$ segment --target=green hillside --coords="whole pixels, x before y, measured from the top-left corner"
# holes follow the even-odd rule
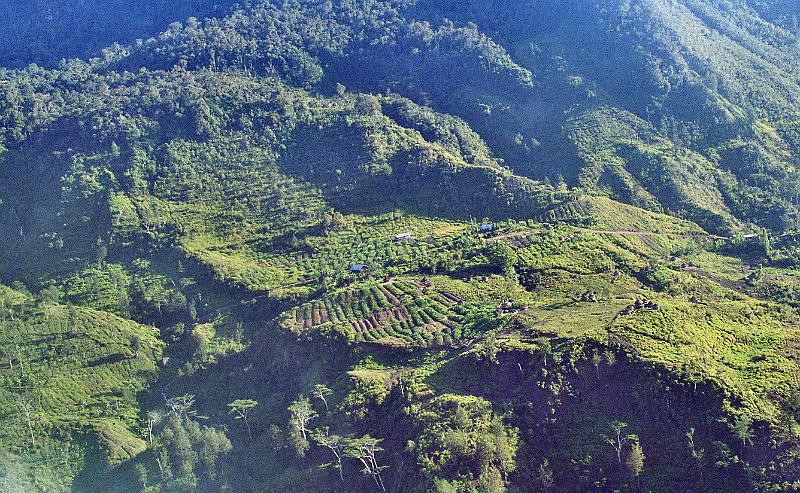
[[[139,419],[140,407],[137,397],[155,377],[163,348],[157,329],[140,325],[107,312],[58,303],[59,288],[47,288],[38,295],[3,287],[0,302],[3,308],[1,342],[4,364],[0,389],[0,401],[5,425],[0,440],[3,444],[2,466],[5,474],[2,480],[9,492],[68,487],[70,477],[84,467],[92,467],[96,464],[117,465],[142,453],[147,447]]]
[[[11,2],[20,29],[0,28],[0,33],[0,215],[0,490],[16,492],[459,492],[779,492],[800,490],[800,235],[798,231],[800,136],[797,7],[775,0],[553,1],[302,0],[290,2],[200,3],[35,2],[31,9]]]

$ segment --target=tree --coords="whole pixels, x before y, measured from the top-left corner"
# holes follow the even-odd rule
[[[496,468],[491,466],[484,469],[476,482],[476,489],[477,493],[506,493],[507,491],[503,477],[500,471]]]
[[[542,463],[539,467],[539,472],[538,479],[542,486],[543,490],[548,491],[554,484],[553,471],[548,459],[546,457]]]
[[[144,345],[142,340],[139,335],[133,334],[130,339],[130,346],[133,353],[134,357],[138,357],[140,351]]]
[[[298,429],[293,426],[288,429],[285,437],[287,446],[290,447],[294,452],[297,458],[301,459],[304,458],[307,451],[310,447],[309,440],[305,439]]]
[[[329,449],[334,455],[336,462],[336,464],[323,464],[322,467],[327,467],[334,465],[338,470],[341,481],[344,481],[343,475],[342,456],[345,445],[345,439],[338,435],[331,435],[327,426],[321,430],[313,430],[311,433],[312,437],[319,445]]]
[[[195,401],[195,396],[190,394],[185,394],[167,399],[165,395],[164,398],[169,410],[169,414],[181,417],[195,416],[198,413],[193,408]]]
[[[291,404],[288,409],[291,414],[290,424],[299,432],[304,440],[307,440],[307,428],[309,423],[319,415],[317,413],[313,408],[308,397],[301,395],[298,399]]]
[[[147,467],[143,464],[139,462],[134,468],[137,479],[137,482],[141,490],[146,490],[148,483],[148,474]]]
[[[200,361],[205,361],[208,356],[209,350],[209,343],[208,339],[201,331],[193,330],[190,334],[191,347],[193,348],[193,353],[196,359]]]
[[[592,357],[592,363],[595,368],[596,368],[596,372],[599,378],[599,369],[602,363],[602,358],[599,352],[595,349],[593,352]]]
[[[152,444],[153,442],[153,430],[156,424],[161,420],[162,416],[159,411],[152,410],[147,412],[148,441]]]
[[[248,399],[238,399],[228,404],[230,409],[229,413],[234,415],[234,420],[242,420],[245,424],[248,432],[248,436],[252,441],[252,434],[248,419],[248,415],[250,410],[258,406],[258,402],[256,400]]]
[[[345,224],[345,219],[343,215],[339,212],[332,209],[324,212],[321,217],[320,222],[321,227],[327,232],[341,228],[341,226]]]
[[[762,231],[761,238],[763,248],[765,257],[769,260],[772,256],[772,243],[769,231],[765,227]]]
[[[231,450],[232,444],[225,434],[221,431],[209,426],[202,426],[190,418],[172,415],[168,423],[160,434],[155,446],[157,464],[162,475],[167,481],[165,491],[220,491],[225,481],[222,468],[218,466],[219,459]]]
[[[752,440],[753,434],[751,430],[751,420],[748,418],[743,416],[735,419],[733,426],[733,430],[737,437],[742,440],[743,445],[752,444]]]
[[[25,419],[29,433],[32,446],[35,446],[36,442],[33,427],[33,408],[34,396],[24,396],[20,395],[18,398],[18,405],[22,415]]]
[[[689,449],[692,456],[697,462],[699,466],[702,466],[703,461],[705,457],[705,450],[701,448],[699,450],[697,447],[694,440],[695,432],[695,428],[691,428],[686,434]]]
[[[55,286],[48,286],[40,291],[39,297],[42,303],[50,305],[58,303],[62,299],[64,295],[63,291],[59,287]]]
[[[622,465],[622,453],[626,444],[639,439],[635,435],[631,434],[627,435],[623,435],[623,431],[628,427],[627,423],[616,421],[611,424],[612,430],[612,434],[606,438],[606,441],[614,448],[619,465]]]
[[[316,384],[312,392],[312,396],[316,397],[322,401],[327,412],[329,412],[329,408],[328,403],[326,397],[332,395],[332,390],[325,385],[321,384]]]
[[[9,320],[14,321],[15,319],[16,308],[13,302],[5,298],[0,298],[0,317],[4,318],[7,316]]]
[[[376,459],[376,454],[383,450],[379,445],[382,440],[374,438],[368,435],[362,436],[364,437],[347,439],[345,442],[345,454],[350,457],[358,459],[364,465],[363,473],[372,477],[376,484],[382,491],[386,491],[380,472],[385,469],[385,465],[380,467]]]
[[[542,352],[543,360],[543,365],[546,369],[548,365],[548,356],[553,356],[553,350],[552,343],[550,339],[546,337],[539,337],[535,339],[535,344],[539,347]]]
[[[496,241],[487,249],[486,254],[488,260],[491,265],[499,270],[506,276],[511,277],[515,275],[514,265],[517,263],[517,255],[513,248],[504,242]]]
[[[616,354],[612,351],[610,349],[606,349],[604,352],[604,356],[608,366],[613,366],[616,364],[617,360]]]
[[[376,96],[369,94],[358,94],[355,99],[355,110],[360,114],[364,116],[372,116],[378,114],[381,110],[381,105],[380,101]]]
[[[645,456],[639,440],[634,440],[630,453],[626,461],[626,463],[632,475],[639,481],[639,478],[644,469]]]
[[[198,321],[198,317],[197,304],[196,300],[191,300],[188,304],[187,311],[187,315],[191,326],[195,326]]]
[[[560,191],[565,192],[569,189],[568,188],[567,184],[562,174],[558,173],[556,180],[555,188],[559,190]]]
[[[97,246],[96,255],[97,265],[102,266],[105,262],[105,261],[108,256],[108,249],[102,239],[98,238],[96,242],[96,248]]]

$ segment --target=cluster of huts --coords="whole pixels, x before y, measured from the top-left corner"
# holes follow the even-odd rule
[[[595,291],[590,289],[580,294],[576,297],[576,301],[581,302],[587,302],[598,303],[599,301],[597,295]]]
[[[656,310],[660,310],[659,304],[653,301],[649,300],[645,298],[636,298],[634,302],[626,307],[619,315],[626,316],[631,315],[636,311],[645,309]]]

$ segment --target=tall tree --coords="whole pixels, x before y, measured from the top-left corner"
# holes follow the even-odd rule
[[[379,446],[382,440],[374,438],[368,435],[365,435],[359,438],[352,438],[346,440],[345,454],[350,457],[358,459],[364,467],[362,471],[365,474],[371,476],[376,484],[382,491],[386,491],[381,475],[381,471],[387,467],[378,465],[376,457],[377,453],[384,450]]]
[[[553,471],[548,459],[546,457],[539,467],[538,479],[541,484],[543,490],[548,491],[552,488],[554,484]]]
[[[148,441],[152,444],[153,442],[153,431],[156,424],[161,420],[162,416],[159,411],[152,410],[147,412]]]
[[[29,433],[32,447],[36,444],[35,436],[33,426],[34,412],[33,408],[34,398],[33,396],[24,396],[20,395],[18,398],[18,406],[23,417],[24,417]]]
[[[630,452],[626,460],[626,463],[631,473],[636,479],[638,484],[640,481],[640,477],[644,469],[645,456],[642,448],[640,442],[637,440],[632,443]]]
[[[198,415],[194,408],[195,400],[195,396],[191,394],[185,394],[183,395],[177,396],[170,398],[163,396],[166,402],[170,414],[180,417],[188,417]]]
[[[337,468],[341,481],[344,481],[343,474],[342,456],[343,456],[345,445],[345,439],[339,435],[331,434],[329,428],[326,427],[320,430],[312,430],[311,435],[314,440],[321,446],[329,449],[334,456],[336,461],[336,464],[323,464],[323,467],[333,465]]]
[[[327,400],[327,396],[329,396],[332,394],[332,390],[324,384],[316,384],[314,388],[311,395],[319,399],[323,402],[326,412],[330,412]]]
[[[260,404],[255,400],[249,399],[238,399],[228,404],[230,409],[229,413],[234,415],[234,420],[241,420],[245,423],[249,438],[252,440],[252,434],[248,419],[249,411]]]
[[[743,445],[752,444],[752,440],[753,434],[751,430],[751,420],[746,417],[738,417],[734,422],[733,426],[733,430],[737,437],[742,440]]]
[[[636,435],[630,434],[626,435],[622,434],[627,427],[627,423],[616,421],[611,424],[612,430],[612,434],[606,437],[606,441],[613,447],[619,464],[622,465],[623,462],[622,457],[623,450],[625,449],[625,445],[637,439]]]
[[[309,399],[307,396],[301,395],[298,399],[291,404],[288,408],[291,415],[290,423],[301,435],[304,440],[307,440],[307,434],[308,424],[318,415],[311,404]]]

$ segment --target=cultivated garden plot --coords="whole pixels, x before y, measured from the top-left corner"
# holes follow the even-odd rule
[[[448,345],[462,336],[458,305],[463,301],[451,292],[430,289],[429,281],[403,278],[375,284],[359,289],[347,289],[317,301],[307,303],[289,312],[283,323],[287,328],[298,330],[312,330],[328,325],[343,332],[356,342],[369,342],[390,345],[432,347]]]

